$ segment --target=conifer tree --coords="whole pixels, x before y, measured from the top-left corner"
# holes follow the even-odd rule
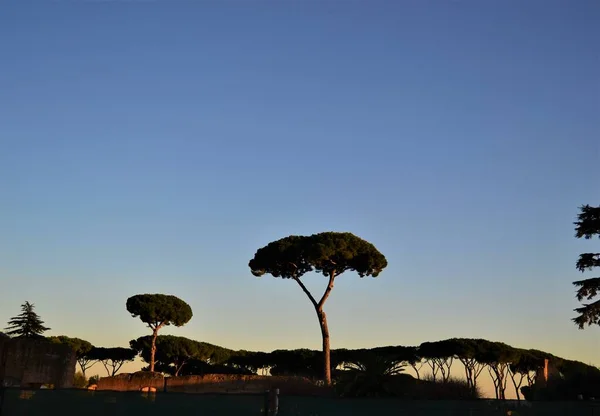
[[[575,222],[576,228],[576,238],[591,239],[595,237],[600,237],[600,206],[583,205],[580,209],[577,222]],[[572,319],[581,330],[587,325],[600,325],[600,300],[597,299],[590,303],[586,303],[581,307],[574,310],[580,315]],[[594,300],[600,291],[600,277],[593,277],[573,282],[573,283],[578,288],[576,296],[579,301],[588,300]],[[600,267],[600,253],[596,252],[581,253],[576,264],[577,269],[582,272]]]
[[[27,338],[42,337],[42,333],[51,329],[43,325],[44,321],[41,320],[39,316],[34,310],[34,305],[26,301],[21,307],[22,313],[12,318],[8,322],[8,326],[6,329],[6,334],[12,337],[23,337]]]

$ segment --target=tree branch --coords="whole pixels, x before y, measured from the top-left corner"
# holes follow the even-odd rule
[[[304,284],[303,284],[299,278],[295,277],[293,277],[293,281],[294,279],[300,286],[305,293],[309,298],[316,310],[317,309],[318,311],[318,305],[315,299],[312,295],[308,290]]]
[[[573,286],[574,285],[580,288],[577,291],[576,298],[580,301],[586,298],[590,300],[597,296],[598,292],[600,289],[600,276],[595,278],[590,278],[573,282]]]
[[[83,358],[81,358],[76,361],[78,362],[80,366],[84,371],[92,367],[98,360],[89,359]]]
[[[423,367],[424,363],[421,361],[417,362],[419,363],[415,362],[410,363],[411,366],[414,370],[417,376],[417,379],[421,380],[420,379],[420,375],[419,370]],[[420,364],[418,368],[417,365],[417,364]]]
[[[123,365],[125,361],[120,361],[114,362],[113,360],[113,376],[118,372]]]
[[[184,359],[179,365],[175,364],[176,369],[175,376],[177,376],[183,367],[187,362],[188,361]]]
[[[334,285],[334,281],[336,274],[334,269],[330,274],[328,285],[322,297],[317,306],[317,307],[320,311],[322,309],[325,302],[329,296],[332,289],[333,289]]]
[[[600,300],[599,300],[590,304],[585,304],[580,308],[576,308],[575,311],[580,314],[580,315],[572,320],[578,325],[580,329],[583,329],[585,325],[592,325],[600,323]]]
[[[587,269],[587,270],[591,270],[596,267],[600,267],[600,253],[581,253],[575,267],[580,271],[583,272]]]
[[[100,360],[103,365],[105,368],[109,377],[111,376],[111,374],[109,370],[107,361],[109,360]]]

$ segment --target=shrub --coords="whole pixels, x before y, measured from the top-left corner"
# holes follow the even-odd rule
[[[406,391],[406,387],[414,384],[416,380],[411,376],[406,374],[394,375],[386,375],[347,371],[346,374],[342,374],[336,381],[334,386],[336,394],[342,397],[398,397],[400,393]]]
[[[441,381],[439,380],[433,381],[432,377],[425,377],[422,384],[420,382],[419,391],[421,389],[422,399],[433,400],[476,400],[481,398],[481,392],[477,389],[472,389],[469,385],[466,380],[451,377],[448,381]]]
[[[88,381],[87,387],[89,387],[93,385],[97,385],[99,378],[98,374],[93,376],[91,376]]]
[[[82,389],[87,387],[87,381],[84,375],[80,372],[76,372],[74,375],[73,383],[73,387]]]
[[[452,378],[446,382],[429,380],[418,380],[407,374],[391,375],[370,375],[363,373],[349,373],[341,375],[335,384],[335,392],[342,397],[393,397],[416,400],[475,400],[481,398],[480,390],[473,390],[466,381]]]
[[[466,380],[451,378],[449,380],[437,381],[430,377],[420,381],[403,372],[407,364],[407,357],[403,355],[381,355],[370,352],[365,352],[361,354],[356,354],[346,363],[345,371],[339,371],[335,386],[337,394],[344,397],[394,397],[423,400],[473,400],[482,397],[479,390],[471,388]]]

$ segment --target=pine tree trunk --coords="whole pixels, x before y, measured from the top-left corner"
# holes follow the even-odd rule
[[[320,326],[322,335],[322,341],[324,373],[324,381],[327,386],[331,385],[331,373],[330,350],[330,338],[327,321],[326,314],[321,310],[317,309],[317,315],[319,319]]]
[[[154,372],[155,364],[156,345],[156,341],[158,333],[158,329],[154,329],[153,332],[153,336],[151,345],[150,366],[150,372]]]
[[[86,374],[86,368],[80,364],[80,367],[82,371],[82,374],[85,380],[86,379],[87,381]]]

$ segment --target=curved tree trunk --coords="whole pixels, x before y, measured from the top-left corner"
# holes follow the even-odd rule
[[[331,385],[331,372],[330,349],[330,338],[327,321],[326,315],[322,309],[321,310],[317,309],[317,313],[321,330],[322,338],[323,359],[324,371],[324,381],[327,386]]]
[[[309,298],[314,307],[318,317],[322,335],[322,340],[324,364],[324,381],[327,386],[331,385],[330,345],[329,333],[325,311],[323,311],[323,307],[331,292],[334,286],[334,280],[336,276],[335,271],[332,271],[329,276],[329,280],[328,285],[324,293],[319,302],[318,303],[299,278],[294,278],[294,279]]]

